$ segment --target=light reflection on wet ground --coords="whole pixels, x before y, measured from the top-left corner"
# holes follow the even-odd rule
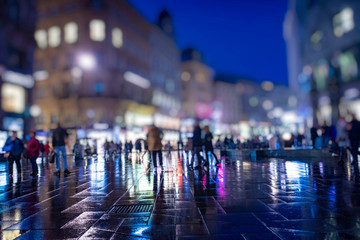
[[[171,155],[165,154],[164,171],[151,169],[147,154],[142,161],[134,153],[131,159],[116,158],[105,161],[102,157],[73,162],[70,176],[57,177],[52,174],[55,166],[39,159],[40,175],[37,179],[30,177],[31,167],[29,162],[23,162],[23,175],[19,180],[15,173],[13,181],[7,177],[5,163],[0,163],[0,214],[2,239],[92,239],[138,239],[142,238],[165,239],[360,239],[360,198],[359,169],[349,164],[339,167],[333,159],[324,160],[288,161],[277,159],[258,160],[234,159],[223,161],[220,168],[213,167],[200,171],[190,170],[183,156],[174,151]],[[136,213],[107,213],[115,205],[133,205],[136,204],[150,204],[151,211]]]

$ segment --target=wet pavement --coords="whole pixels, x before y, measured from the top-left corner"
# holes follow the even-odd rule
[[[149,165],[147,154],[141,162],[134,153],[131,159],[126,159],[122,156],[104,161],[102,157],[77,161],[69,160],[71,175],[54,176],[55,166],[39,159],[40,177],[31,177],[31,163],[23,161],[23,173],[19,180],[15,174],[13,182],[6,175],[6,163],[0,163],[0,201],[1,239],[240,239],[360,239],[360,185],[358,168],[348,164],[339,167],[333,159],[320,160],[293,161],[277,159],[253,160],[237,157],[224,161],[219,168],[212,166],[204,170],[192,170],[188,168],[186,159],[174,151],[171,155],[164,154],[165,159],[164,171],[152,169]]]

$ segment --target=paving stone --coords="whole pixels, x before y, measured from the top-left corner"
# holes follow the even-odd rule
[[[10,181],[4,171],[0,173],[0,212],[0,239],[187,239],[360,239],[360,188],[359,177],[354,177],[356,166],[346,164],[342,167],[337,166],[333,161],[305,159],[301,161],[293,161],[272,158],[254,161],[247,159],[228,159],[218,168],[213,166],[200,170],[191,170],[176,155],[170,159],[164,155],[165,171],[154,171],[142,167],[148,165],[146,156],[143,165],[129,159],[125,161],[118,158],[106,161],[102,158],[77,161],[74,165],[69,159],[72,173],[68,176],[53,176],[54,166],[39,165],[41,175],[37,178],[30,177],[31,169],[29,162],[22,162],[23,174],[21,181]],[[115,205],[134,205],[136,204],[149,204],[153,207],[147,212],[118,214],[107,212]],[[0,162],[0,168],[5,168],[5,162]]]

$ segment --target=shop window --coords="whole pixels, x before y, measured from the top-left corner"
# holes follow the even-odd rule
[[[48,43],[50,47],[56,47],[60,45],[61,41],[61,31],[59,27],[55,26],[54,26],[50,28],[48,32]]]
[[[323,60],[320,60],[317,66],[314,70],[314,74],[316,87],[318,91],[320,91],[325,90],[325,89],[327,85],[327,80],[329,77],[330,73],[330,69],[329,65],[326,60],[322,59]]]
[[[118,28],[114,28],[112,31],[112,42],[113,46],[117,48],[121,48],[123,44],[123,35],[122,31]]]
[[[355,28],[354,19],[354,13],[352,9],[348,7],[346,8],[344,8],[340,13],[336,14],[333,18],[333,22],[334,32],[335,36],[340,37],[341,37],[346,33],[350,31]]]
[[[358,74],[358,65],[356,60],[355,57],[352,52],[344,52],[339,55],[338,59],[339,67],[340,65],[341,77],[342,81],[347,82],[356,78],[357,78]]]
[[[50,120],[51,122],[51,124],[55,124],[59,122],[58,114],[51,114]]]
[[[7,83],[4,83],[1,88],[1,106],[3,111],[8,112],[19,113],[23,113],[25,109],[26,93],[24,88],[22,87]]]
[[[96,41],[104,41],[105,39],[105,25],[104,21],[103,21],[99,19],[95,19],[90,22],[90,36],[91,40]]]
[[[37,46],[41,49],[43,49],[47,47],[47,34],[46,30],[41,29],[43,30],[38,30],[35,32],[35,36],[34,36],[37,43]]]
[[[68,22],[64,27],[64,38],[65,42],[70,44],[75,43],[78,39],[78,25],[74,22]]]

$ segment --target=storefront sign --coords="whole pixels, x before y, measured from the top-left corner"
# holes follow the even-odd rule
[[[3,80],[4,81],[18,85],[28,88],[32,88],[34,85],[34,80],[32,76],[31,75],[27,75],[11,71],[4,71],[1,76]]]

